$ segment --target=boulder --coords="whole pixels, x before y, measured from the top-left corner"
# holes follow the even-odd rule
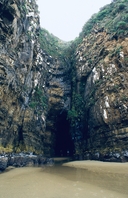
[[[0,156],[0,171],[2,171],[6,169],[8,162],[8,158],[4,156]]]

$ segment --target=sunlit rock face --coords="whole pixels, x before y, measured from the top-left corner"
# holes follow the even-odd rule
[[[75,54],[76,56],[76,70],[77,92],[83,96],[85,103],[85,109],[84,109],[86,117],[85,121],[87,126],[83,133],[86,140],[81,140],[84,142],[85,148],[83,149],[85,154],[85,158],[89,157],[95,159],[101,158],[109,160],[109,154],[113,155],[113,160],[118,160],[123,154],[127,150],[128,146],[128,38],[127,36],[116,38],[104,30],[99,31],[97,27],[97,32],[93,32],[89,35],[83,38],[83,40],[76,50]],[[117,158],[116,153],[120,153]],[[80,93],[81,87],[83,91]]]
[[[7,1],[1,0],[0,3],[0,81],[1,85],[0,92],[0,121],[1,125],[0,130],[0,145],[1,149],[6,147],[5,151],[21,151],[19,150],[42,152],[43,150],[43,142],[45,130],[46,120],[46,110],[45,106],[40,102],[46,94],[45,82],[46,80],[47,60],[49,56],[45,54],[42,56],[43,53],[38,42],[39,22],[39,18],[37,8],[35,1],[28,0],[19,1],[13,0]]]

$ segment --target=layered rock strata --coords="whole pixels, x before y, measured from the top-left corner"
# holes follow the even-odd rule
[[[66,155],[68,150],[70,150],[71,137],[69,131],[69,124],[67,118],[67,112],[70,108],[70,103],[71,103],[70,99],[71,95],[71,86],[70,71],[70,67],[66,61],[66,60],[57,59],[53,59],[53,64],[49,65],[48,76],[48,82],[47,86],[48,90],[48,111],[46,127],[47,141],[46,145],[47,144],[46,148],[48,148],[48,144],[51,144],[49,152],[52,155]]]
[[[88,28],[91,26],[91,31],[85,30],[86,34],[82,37],[82,41],[76,45],[73,43],[63,54],[59,53],[57,58],[53,58],[45,49],[41,49],[39,42],[39,32],[40,28],[38,10],[35,0],[25,0],[21,1],[13,0],[8,1],[4,0],[0,0],[0,102],[0,151],[9,152],[32,151],[30,152],[41,153],[48,156],[59,155],[57,156],[72,155],[81,159],[98,159],[110,161],[128,161],[128,64],[128,40],[126,18],[125,13],[127,10],[126,0],[121,5],[119,0],[112,4],[113,7],[112,16],[108,19],[106,14],[110,12],[110,6],[103,8],[96,18],[94,17]],[[111,24],[109,20],[111,20],[119,32],[110,31]],[[102,21],[102,18],[107,25],[108,29],[100,24],[93,21]],[[5,160],[3,164],[7,165]],[[121,22],[119,20],[126,20]],[[49,37],[44,34],[43,36]]]
[[[31,0],[27,1],[26,0],[20,1],[12,0],[8,1],[2,0],[0,2],[0,85],[1,83],[0,92],[0,125],[1,123],[0,132],[0,144],[1,150],[9,151],[13,151],[28,150],[39,152],[43,152],[43,142],[45,130],[46,120],[46,112],[45,108],[46,104],[46,90],[45,86],[47,66],[47,60],[50,58],[40,48],[38,40],[39,28],[39,17],[36,2]]]
[[[126,36],[117,38],[115,35],[109,34],[105,29],[99,30],[97,26],[97,32],[93,31],[90,35],[84,37],[82,43],[78,47],[75,52],[76,58],[75,64],[76,68],[77,93],[81,94],[85,103],[85,107],[84,111],[86,125],[85,129],[84,134],[85,139],[83,140],[85,147],[81,148],[86,157],[94,158],[98,159],[99,158],[108,160],[111,158],[117,160],[123,156],[124,162],[128,158],[127,154],[128,142],[128,37]]]

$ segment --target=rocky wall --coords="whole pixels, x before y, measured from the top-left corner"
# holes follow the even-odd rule
[[[97,31],[93,31],[90,35],[84,37],[82,42],[76,50],[75,54],[76,80],[77,93],[81,94],[85,103],[84,113],[85,117],[83,125],[86,125],[85,129],[82,134],[84,139],[80,141],[84,143],[84,147],[79,145],[82,151],[83,158],[98,159],[102,159],[116,161],[127,160],[128,156],[123,153],[127,153],[128,145],[128,37],[126,36],[118,38],[116,35],[109,34],[104,28],[100,29],[99,30],[97,26]]]
[[[0,0],[0,96],[0,152],[15,152],[30,152],[41,153],[47,156],[53,156],[74,155],[80,159],[98,159],[112,161],[128,161],[128,63],[128,46],[127,23],[121,32],[120,36],[116,33],[109,31],[97,23],[92,28],[91,33],[87,33],[82,39],[79,45],[74,43],[64,44],[57,58],[53,57],[46,53],[45,49],[41,49],[39,42],[39,34],[40,28],[38,8],[35,0]]]
[[[68,142],[72,141],[71,140],[67,118],[67,113],[70,108],[71,98],[71,86],[70,71],[70,67],[69,63],[62,59],[58,59],[54,58],[52,63],[49,67],[48,74],[48,81],[47,85],[48,93],[48,110],[46,128],[46,136],[47,141],[46,144],[46,148],[50,147],[49,148],[49,151],[47,150],[52,156],[57,155],[61,156],[65,155],[66,156],[67,155],[67,151],[70,150],[70,146]],[[47,145],[52,145],[50,146]]]
[[[0,92],[0,150],[11,151],[27,151],[43,152],[44,145],[43,145],[46,121],[46,113],[47,99],[46,88],[45,84],[47,77],[47,69],[49,56],[42,51],[38,41],[39,27],[40,29],[38,10],[35,0],[34,1],[28,0],[19,1],[15,0],[5,1],[7,0],[0,0],[0,85],[1,83]]]

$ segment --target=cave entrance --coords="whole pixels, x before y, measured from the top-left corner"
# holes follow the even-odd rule
[[[73,147],[74,149],[73,143],[70,132],[69,133],[70,126],[69,121],[67,119],[67,112],[65,111],[61,113],[58,116],[56,124],[56,135],[55,140],[56,138],[55,145],[55,156],[59,157],[61,156],[65,157],[66,156],[72,156],[73,154]]]

